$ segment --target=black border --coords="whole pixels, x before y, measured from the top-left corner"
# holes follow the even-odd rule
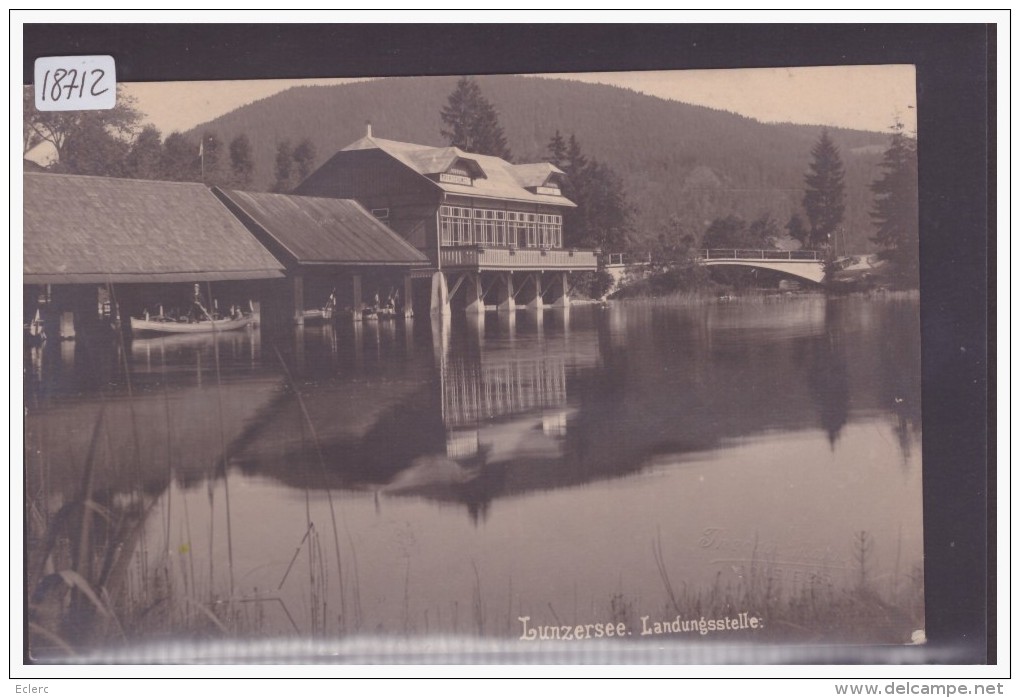
[[[923,432],[927,631],[930,648],[948,650],[955,663],[995,663],[995,383],[995,300],[994,135],[996,26],[977,24],[934,25],[882,24],[796,25],[520,24],[336,25],[26,24],[24,28],[24,84],[30,84],[36,56],[110,54],[115,57],[119,81],[139,81],[555,72],[903,63],[917,65],[922,242]]]

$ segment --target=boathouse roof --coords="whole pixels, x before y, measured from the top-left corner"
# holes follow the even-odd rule
[[[429,262],[427,257],[356,202],[352,200],[237,191],[214,188],[215,192],[265,245],[286,257],[285,261],[301,264],[386,265],[423,265]]]
[[[259,279],[283,277],[283,267],[224,206],[204,184],[123,179],[44,173],[24,174],[24,283],[47,284],[106,283],[152,283]]]
[[[389,140],[367,135],[338,152],[334,159],[352,151],[379,149],[415,172],[427,178],[437,187],[449,193],[481,198],[491,198],[575,208],[574,203],[562,195],[535,192],[535,188],[545,185],[552,176],[563,176],[563,172],[550,163],[513,164],[499,157],[465,152],[453,146],[436,147]],[[467,172],[471,180],[470,184],[442,180],[441,176],[455,166]],[[328,171],[332,162],[327,162],[320,170]]]

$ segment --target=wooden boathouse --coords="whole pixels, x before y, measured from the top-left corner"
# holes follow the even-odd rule
[[[129,330],[129,318],[176,302],[187,308],[197,283],[205,296],[217,299],[222,308],[270,297],[284,285],[285,268],[203,184],[40,173],[24,173],[24,254],[25,318],[31,318],[40,310],[49,336],[71,337],[101,327],[100,291],[109,300],[111,317],[120,317],[123,328]]]
[[[429,259],[354,200],[237,191],[214,188],[213,193],[286,268],[290,283],[286,297],[292,308],[294,322],[302,325],[305,310],[320,307],[332,296],[337,308],[360,320],[365,303],[376,305],[392,301],[397,313],[407,317],[413,314],[411,303],[411,269],[428,267]]]
[[[549,163],[512,164],[498,157],[467,153],[455,147],[435,147],[400,142],[373,137],[370,124],[364,137],[341,150],[301,183],[294,193],[305,196],[355,200],[426,256],[430,265],[411,273],[430,287],[414,293],[415,299],[427,299],[431,314],[448,315],[454,307],[481,314],[487,306],[510,312],[520,305],[532,308],[569,305],[569,274],[598,269],[594,252],[563,247],[562,228],[564,211],[576,205],[561,194],[563,172]]]

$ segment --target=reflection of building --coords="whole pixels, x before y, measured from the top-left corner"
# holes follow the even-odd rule
[[[563,357],[549,357],[539,356],[502,362],[486,361],[483,354],[482,361],[474,365],[464,362],[454,362],[443,371],[442,392],[443,422],[450,428],[476,424],[480,421],[547,408],[560,407],[566,404],[566,371]]]
[[[524,340],[518,335],[514,345],[479,345],[475,351],[456,352],[448,357],[448,332],[434,323],[433,336],[439,339],[438,351],[442,420],[446,433],[446,456],[455,460],[490,466],[521,460],[556,461],[562,459],[568,417],[573,410],[568,399],[568,375],[571,371],[595,366],[597,362],[597,342],[579,334],[559,333],[541,334]]]
[[[562,235],[563,212],[576,206],[561,194],[563,172],[549,163],[512,164],[497,157],[467,153],[455,147],[432,147],[374,138],[369,125],[366,136],[337,153],[298,187],[297,195],[355,199],[430,258],[433,268],[422,276],[431,277],[431,308],[434,314],[448,315],[452,301],[472,312],[482,312],[487,302],[511,311],[519,301],[531,307],[569,303],[567,273],[597,268],[593,252],[564,249]]]

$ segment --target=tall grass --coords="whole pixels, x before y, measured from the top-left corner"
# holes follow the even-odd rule
[[[838,583],[818,573],[810,575],[806,583],[790,586],[782,580],[776,560],[761,554],[756,540],[744,572],[736,582],[724,581],[720,572],[711,584],[695,587],[682,583],[678,590],[671,577],[659,538],[652,542],[653,556],[662,582],[665,600],[659,607],[645,610],[652,620],[670,619],[677,616],[688,619],[733,617],[744,611],[764,621],[759,634],[746,640],[768,639],[782,641],[881,642],[905,644],[911,640],[911,634],[925,625],[920,569],[913,571],[907,584],[902,584],[896,569],[885,589],[881,588],[872,577],[871,568],[875,541],[869,532],[859,530],[848,543],[854,567],[843,581]],[[628,617],[634,613],[621,596],[610,601],[614,617],[629,609]]]

